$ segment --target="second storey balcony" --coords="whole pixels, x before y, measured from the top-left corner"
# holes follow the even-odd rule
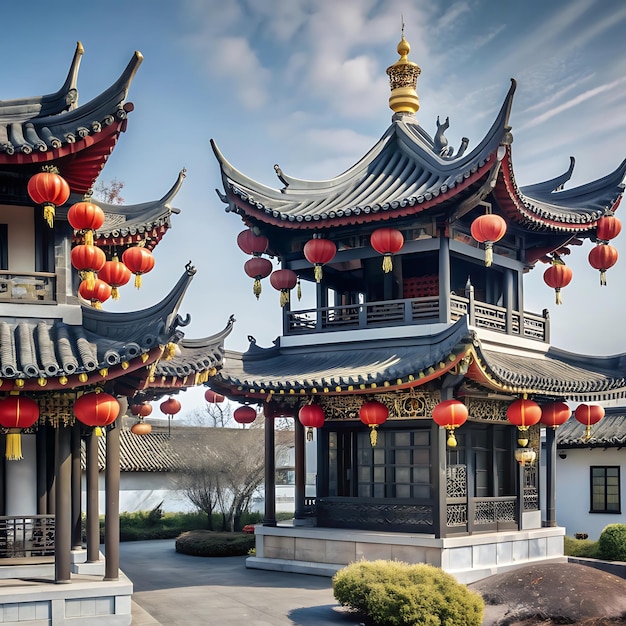
[[[47,272],[15,272],[0,270],[0,302],[23,303],[52,304],[56,304],[56,274]]]

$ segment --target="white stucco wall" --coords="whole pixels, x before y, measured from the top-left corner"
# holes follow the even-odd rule
[[[32,434],[26,435],[21,433],[21,442],[23,459],[18,461],[5,461],[6,475],[6,516],[28,516],[37,514],[37,478],[36,465],[36,436]]]
[[[565,527],[567,536],[573,536],[577,533],[587,533],[592,540],[596,540],[605,526],[612,523],[626,523],[626,449],[609,448],[605,450],[601,449],[569,449],[559,451],[567,457],[562,459],[557,455],[557,464],[556,468],[557,480],[556,496],[557,524]],[[620,493],[622,514],[590,513],[590,466],[620,466]]]
[[[1,206],[0,211],[0,223],[7,224],[8,236],[8,266],[11,272],[35,272],[34,241],[34,207],[19,207]]]

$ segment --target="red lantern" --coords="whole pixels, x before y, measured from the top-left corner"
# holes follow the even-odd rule
[[[507,227],[506,222],[501,216],[491,213],[480,216],[473,221],[471,225],[471,235],[477,242],[485,244],[485,266],[491,266],[493,259],[493,244],[501,239],[506,233]]]
[[[307,429],[306,434],[308,442],[313,440],[313,428],[320,428],[324,425],[325,419],[324,411],[321,406],[314,404],[307,404],[300,408],[298,415],[298,418],[301,424]]]
[[[133,434],[138,435],[146,435],[151,433],[152,429],[151,425],[142,421],[134,423],[130,430]]]
[[[115,256],[111,261],[106,261],[101,269],[98,273],[98,278],[109,284],[112,288],[111,296],[114,300],[119,298],[119,293],[118,288],[128,283],[132,274],[130,270]]]
[[[74,268],[78,270],[82,280],[85,280],[90,288],[93,288],[95,277],[95,273],[99,272],[104,266],[106,262],[106,254],[99,248],[92,245],[78,245],[73,247],[70,254],[71,262]]]
[[[237,408],[233,413],[233,417],[237,423],[242,424],[249,424],[255,421],[257,415],[256,411],[253,407],[245,405]]]
[[[528,437],[527,432],[530,426],[537,424],[541,419],[541,408],[536,402],[524,398],[514,401],[507,409],[506,415],[508,420],[517,427],[520,432],[518,442],[523,448],[528,444]]]
[[[599,422],[605,416],[605,411],[603,407],[599,405],[593,405],[581,404],[576,409],[574,413],[575,419],[585,426],[585,431],[584,440],[587,441],[591,438],[591,426]]]
[[[555,289],[556,299],[556,304],[558,305],[562,304],[562,300],[560,292],[562,288],[568,285],[572,279],[573,274],[571,269],[559,260],[553,260],[551,265],[545,271],[543,277],[545,284],[554,289]]]
[[[141,403],[139,404],[131,405],[131,413],[136,416],[145,417],[149,416],[152,412],[152,405],[148,403]]]
[[[137,246],[126,249],[122,255],[122,261],[135,276],[134,286],[138,289],[142,286],[142,275],[151,271],[155,265],[155,261],[151,252],[146,248],[142,246]]]
[[[454,430],[464,424],[468,417],[468,410],[464,403],[454,399],[439,402],[433,410],[432,416],[434,421],[440,426],[446,429],[448,433],[447,445],[450,447],[456,447],[457,443]]]
[[[67,217],[70,224],[75,231],[84,232],[84,241],[85,245],[93,245],[93,232],[99,229],[104,224],[105,216],[102,208],[95,204],[84,199],[83,201],[73,204],[68,211]]]
[[[26,428],[33,426],[39,418],[39,406],[35,401],[27,397],[13,395],[7,397],[0,402],[0,426],[9,429],[6,439],[6,445],[5,458],[8,460],[19,460],[23,458],[21,448],[21,437],[20,430]]]
[[[598,219],[596,230],[596,237],[598,241],[606,242],[618,236],[622,227],[621,222],[618,218],[611,214],[608,214]]]
[[[389,273],[393,270],[391,256],[401,250],[404,244],[404,238],[401,232],[393,228],[385,227],[377,229],[373,232],[370,238],[370,242],[373,248],[380,254],[384,255],[382,267],[384,273]]]
[[[206,401],[210,403],[221,403],[225,401],[225,397],[222,395],[217,393],[210,389],[206,389],[204,396]]]
[[[30,197],[36,204],[42,204],[44,209],[44,218],[52,229],[56,206],[62,205],[68,200],[70,193],[70,189],[68,183],[59,174],[55,167],[50,167],[48,171],[38,173],[31,177],[27,186],[27,190]]]
[[[83,394],[74,403],[73,411],[76,418],[82,423],[91,427],[101,428],[113,423],[118,416],[120,411],[120,406],[118,400],[113,396],[107,393],[97,391]]]
[[[160,404],[160,409],[162,413],[166,414],[169,418],[178,413],[181,409],[181,403],[176,399],[171,397]]]
[[[370,437],[371,445],[375,446],[377,442],[377,427],[382,424],[388,419],[389,411],[387,407],[379,401],[374,400],[366,402],[360,407],[359,414],[360,420],[371,428]]]
[[[90,301],[92,307],[98,309],[102,309],[102,303],[106,301],[111,296],[112,288],[109,284],[99,279],[95,279],[93,287],[90,287],[86,281],[81,282],[78,289],[79,295],[86,300]]]
[[[552,402],[541,406],[541,424],[555,429],[566,422],[571,415],[571,410],[567,404],[563,402]]]
[[[319,238],[314,238],[305,243],[303,250],[304,255],[307,260],[314,265],[314,276],[317,283],[321,282],[322,276],[322,266],[332,260],[336,253],[336,244],[327,239]]]
[[[618,261],[618,253],[617,249],[610,245],[606,244],[600,244],[591,249],[588,258],[589,262],[592,267],[600,271],[600,283],[602,286],[606,285],[606,271],[612,267]]]
[[[256,235],[252,229],[248,229],[239,233],[237,237],[237,243],[241,250],[247,254],[258,256],[262,254],[266,251],[269,244],[267,237],[259,235]]]
[[[258,300],[262,290],[261,283],[261,279],[265,278],[270,275],[272,268],[272,264],[270,260],[259,256],[255,256],[244,263],[244,270],[248,276],[254,279],[253,292]]]
[[[290,290],[294,288],[297,282],[297,275],[292,270],[286,269],[277,269],[270,276],[270,282],[273,288],[281,292],[280,299],[280,303],[281,307],[288,303],[290,298],[289,295]]]

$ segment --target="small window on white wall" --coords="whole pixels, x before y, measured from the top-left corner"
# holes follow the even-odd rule
[[[621,513],[620,488],[620,466],[591,466],[590,471],[591,489],[590,498],[591,502],[590,507],[590,512],[595,513]]]

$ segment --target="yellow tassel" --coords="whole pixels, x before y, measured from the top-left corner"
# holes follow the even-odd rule
[[[101,427],[97,426],[95,427],[94,428],[94,435],[99,437],[103,435],[103,430]]]
[[[289,302],[289,291],[287,290],[281,290],[280,297],[280,306],[283,307]]]
[[[316,264],[314,270],[314,277],[317,283],[320,283],[322,279],[323,274],[322,265]]]
[[[5,458],[10,461],[22,460],[21,438],[20,431],[19,429],[10,429],[6,437],[6,447]]]
[[[119,291],[117,287],[115,286],[112,287],[111,296],[113,300],[118,300],[119,298]]]
[[[92,246],[94,245],[94,241],[93,230],[89,229],[84,231],[84,244],[88,246]]]
[[[556,288],[555,290],[556,298],[556,305],[558,305],[562,304],[562,299],[560,291],[560,288]]]
[[[135,277],[134,282],[134,286],[138,289],[140,289],[142,284],[142,275],[140,274],[136,274]]]
[[[448,430],[448,434],[447,443],[448,447],[453,448],[457,447],[457,441],[454,433],[454,429],[450,429]]]
[[[384,273],[388,273],[392,271],[393,268],[392,263],[391,255],[385,254],[383,259],[382,268]]]
[[[86,284],[88,289],[91,290],[94,288],[95,282],[95,273],[92,271],[87,271],[83,273],[85,278]]]
[[[302,296],[301,282],[298,277],[297,286],[297,295],[298,301],[300,301]]]
[[[253,292],[256,297],[257,301],[262,291],[262,287],[260,279],[256,278],[254,282],[253,287]]]
[[[486,242],[485,245],[485,266],[489,268],[492,264],[493,260],[493,253],[492,242]]]
[[[313,428],[311,427],[307,427],[306,436],[307,441],[309,441],[309,442],[313,440]]]
[[[370,437],[371,447],[375,447],[377,443],[377,425],[370,425]]]
[[[606,286],[607,282],[606,281],[606,270],[600,270],[600,285],[602,286]]]
[[[54,220],[55,212],[55,206],[49,203],[43,204],[43,214],[44,218],[48,224],[48,225],[52,229]]]
[[[98,301],[92,301],[92,308],[99,310],[103,309],[102,308],[102,303]]]

